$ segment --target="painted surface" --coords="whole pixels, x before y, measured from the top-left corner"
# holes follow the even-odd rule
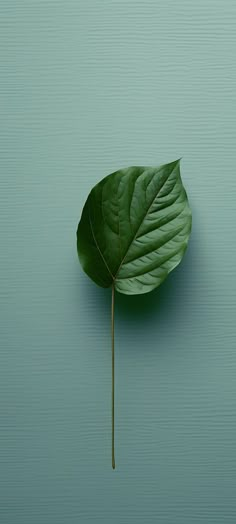
[[[106,0],[10,1],[2,0],[0,8],[1,70],[0,172],[1,288],[0,382],[1,424],[0,447],[0,511],[3,524],[137,524],[226,524],[236,522],[236,432],[235,213],[236,185],[235,157],[236,87],[235,49],[236,45],[236,3],[232,0],[164,1]],[[189,249],[182,264],[159,290],[140,298],[116,296],[116,472],[111,470],[111,390],[110,293],[95,286],[83,273],[77,260],[75,232],[83,204],[91,187],[102,177],[120,167],[131,165],[156,165],[181,157],[183,178],[193,211],[193,230]]]

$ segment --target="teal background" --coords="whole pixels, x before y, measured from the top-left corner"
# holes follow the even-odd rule
[[[236,519],[236,348],[235,209],[236,187],[235,156],[236,123],[236,3],[232,0],[144,0],[35,0],[0,0],[1,67],[0,174],[1,347],[0,378],[1,428],[0,509],[2,524],[162,524],[235,523]],[[110,291],[99,288],[84,275],[77,259],[75,233],[83,204],[91,187],[107,174],[121,167],[134,164],[156,165],[180,158],[183,179],[193,211],[193,230],[189,248],[183,262],[157,291],[141,297],[116,296],[116,471],[111,470],[111,392]]]

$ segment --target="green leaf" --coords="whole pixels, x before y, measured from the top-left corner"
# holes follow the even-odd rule
[[[77,245],[79,258],[85,272],[99,285],[103,287],[110,287],[113,283],[116,290],[121,293],[128,294],[137,294],[149,292],[161,284],[167,276],[181,261],[187,246],[191,230],[191,212],[180,174],[180,160],[157,167],[131,167],[119,170],[107,176],[98,183],[91,191],[84,206],[77,232]]]
[[[114,393],[115,389],[114,356],[114,290],[126,294],[137,294],[149,292],[161,284],[167,276],[181,261],[187,246],[191,230],[191,212],[180,174],[180,160],[157,167],[132,167],[120,170],[107,176],[92,189],[85,203],[77,231],[77,245],[79,258],[85,272],[100,286],[112,288],[111,314],[112,370],[112,468],[115,469],[115,456]]]

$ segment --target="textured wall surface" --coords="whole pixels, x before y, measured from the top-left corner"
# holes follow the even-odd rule
[[[234,0],[89,0],[0,0],[1,70],[0,169],[1,291],[0,409],[1,415],[0,452],[0,509],[2,524],[197,524],[236,523],[236,343],[235,212],[236,190],[235,152],[236,128],[236,4]],[[116,472],[111,469],[111,412],[110,292],[97,287],[83,273],[77,260],[75,233],[82,206],[91,187],[102,177],[120,167],[134,164],[155,165],[181,157],[182,175],[193,211],[193,229],[189,249],[182,263],[159,290],[140,298],[116,296]]]

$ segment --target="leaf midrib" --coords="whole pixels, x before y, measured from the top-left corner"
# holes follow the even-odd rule
[[[163,188],[167,181],[170,175],[171,175],[178,164],[178,161],[177,161],[174,166],[170,173],[169,173],[167,177],[161,186],[158,190],[151,202],[144,216],[137,229],[135,234],[131,240],[128,247],[126,252],[122,260],[121,261],[117,271],[113,278],[115,281],[117,277],[120,269],[123,264],[126,257],[128,253],[131,246],[136,239],[139,231],[151,208],[155,200],[158,195],[159,191]],[[156,174],[155,172],[154,177]]]

